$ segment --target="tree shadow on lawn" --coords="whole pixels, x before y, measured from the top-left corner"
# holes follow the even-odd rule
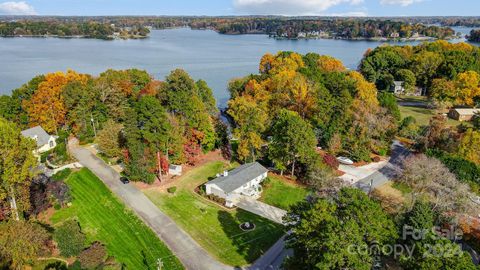
[[[283,226],[274,223],[250,213],[239,209],[236,213],[235,216],[228,212],[223,210],[218,212],[218,218],[223,230],[229,239],[231,239],[232,243],[238,254],[240,254],[247,262],[252,263],[268,250],[283,234],[282,228]],[[255,224],[255,229],[251,231],[244,231],[238,226],[245,222],[250,222]]]

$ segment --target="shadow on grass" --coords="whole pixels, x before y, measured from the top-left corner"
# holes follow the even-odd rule
[[[283,232],[281,228],[282,226],[271,222],[255,215],[241,210],[238,210],[235,216],[226,211],[218,211],[218,219],[225,233],[231,241],[238,254],[240,254],[247,262],[252,263],[262,255],[282,236]],[[245,222],[250,222],[255,224],[256,228],[251,231],[244,231],[238,226]]]

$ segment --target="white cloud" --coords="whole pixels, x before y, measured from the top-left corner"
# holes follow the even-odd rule
[[[345,4],[357,5],[363,3],[363,0],[234,0],[234,7],[238,12],[256,15],[317,15],[321,14],[328,9],[336,5]]]
[[[0,3],[0,15],[35,15],[37,14],[33,7],[27,3],[23,1],[19,1],[21,2],[6,2]]]
[[[382,0],[379,2],[383,5],[393,5],[408,6],[414,3],[422,1],[420,0]]]

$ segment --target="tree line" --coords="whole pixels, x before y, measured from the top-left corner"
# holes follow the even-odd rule
[[[192,28],[211,28],[223,34],[238,34],[259,33],[268,34],[275,37],[297,38],[300,37],[300,33],[308,34],[314,32],[325,32],[328,37],[350,39],[397,38],[412,38],[416,35],[441,39],[450,38],[456,34],[452,29],[438,26],[428,26],[420,23],[412,24],[399,21],[379,19],[361,19],[345,18],[327,19],[323,18],[319,19],[313,19],[295,18],[291,19],[279,18],[235,18],[231,19],[220,18],[216,19],[206,19],[202,21],[198,20],[190,24]]]
[[[167,17],[145,16],[140,17],[122,16],[76,17],[58,17],[54,16],[40,17],[31,17],[25,16],[13,21],[1,19],[0,35],[5,36],[30,35],[82,36],[96,38],[107,38],[115,32],[124,32],[125,37],[132,37],[136,36],[143,37],[148,35],[148,27],[159,29],[188,26],[194,29],[212,29],[223,34],[240,34],[259,33],[281,38],[315,37],[324,37],[348,39],[363,39],[390,38],[395,39],[425,37],[440,39],[448,39],[456,35],[455,31],[450,28],[424,23],[415,19],[395,18],[347,18],[325,17],[296,17],[290,18],[270,16],[236,17]],[[111,25],[115,25],[116,30],[112,29]]]
[[[225,130],[223,125],[218,121],[216,104],[211,90],[204,80],[194,81],[184,70],[175,70],[163,81],[154,80],[146,71],[133,69],[124,71],[108,70],[97,77],[77,73],[73,71],[52,73],[36,77],[26,84],[12,92],[11,96],[0,96],[0,116],[19,125],[23,128],[40,125],[49,133],[57,134],[62,131],[78,137],[81,143],[97,142],[101,151],[110,158],[117,158],[126,164],[125,173],[134,181],[154,182],[155,175],[161,178],[164,173],[168,173],[168,164],[173,163],[180,164],[187,163],[194,164],[201,151],[209,151],[219,146],[220,140],[216,130]]]
[[[411,93],[418,92],[417,87],[422,88],[424,92],[439,104],[443,104],[447,107],[456,106],[474,106],[479,104],[480,98],[479,76],[480,72],[480,49],[476,46],[465,43],[452,44],[445,41],[438,41],[414,46],[381,46],[366,52],[360,64],[359,69],[369,82],[375,83],[378,89],[385,90],[390,90],[394,81],[403,81],[406,92]]]
[[[45,36],[68,37],[74,37],[78,36],[86,38],[112,40],[117,32],[119,38],[138,38],[147,37],[150,31],[145,26],[137,25],[126,27],[120,27],[110,24],[91,21],[87,22],[64,22],[55,20],[49,21],[30,21],[0,22],[0,36],[3,37],[30,36]]]

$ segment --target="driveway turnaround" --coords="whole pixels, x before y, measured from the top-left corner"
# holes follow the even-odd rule
[[[70,151],[80,163],[92,171],[98,177],[130,208],[146,223],[173,252],[187,269],[196,270],[208,270],[239,269],[225,265],[215,260],[186,233],[180,228],[167,216],[163,213],[140,191],[132,185],[125,185],[120,182],[120,175],[106,164],[100,159],[92,154],[89,150],[79,147],[74,144],[70,144]]]
[[[391,147],[391,156],[387,164],[372,174],[356,182],[354,186],[362,190],[367,193],[371,192],[375,188],[381,186],[389,181],[390,181],[398,176],[402,169],[401,166],[404,160],[409,156],[410,156],[411,152],[400,143],[395,140]]]

